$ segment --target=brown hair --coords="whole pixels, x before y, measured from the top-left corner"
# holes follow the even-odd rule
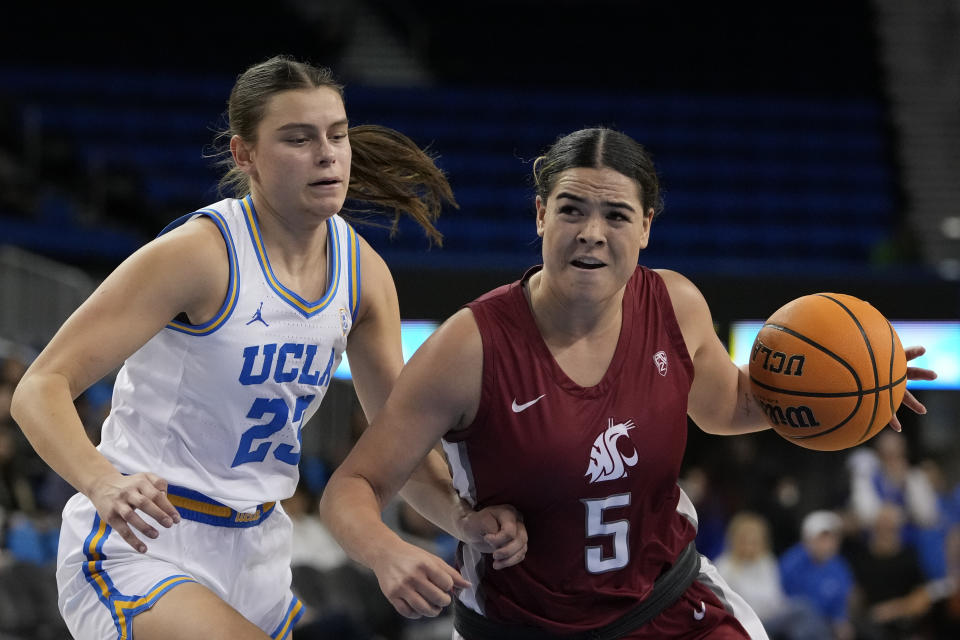
[[[392,232],[396,231],[401,215],[406,214],[417,222],[432,241],[442,245],[442,235],[434,225],[445,201],[457,207],[451,188],[444,174],[436,165],[433,158],[406,136],[389,128],[373,125],[363,125],[349,128],[348,135],[352,151],[351,175],[346,199],[368,203],[377,211],[387,210],[392,218],[390,225]],[[227,127],[217,135],[215,144],[220,150],[215,153],[217,164],[228,168],[219,183],[220,193],[241,197],[250,191],[249,178],[235,164],[229,150],[229,139],[236,134],[249,143],[255,143],[257,128],[263,118],[268,100],[278,93],[291,90],[318,88],[332,88],[343,100],[343,87],[335,82],[331,70],[295,60],[287,56],[276,56],[250,67],[239,76],[230,94],[227,111]],[[364,215],[356,216],[344,215],[354,222],[376,225]],[[345,207],[343,211],[351,211],[358,214],[369,214],[372,210]]]
[[[652,209],[654,217],[663,210],[659,179],[651,157],[643,146],[622,132],[600,127],[579,130],[561,137],[534,161],[533,174],[537,194],[545,201],[552,190],[560,173],[571,168],[610,168],[635,181],[639,187],[641,201],[645,214]]]

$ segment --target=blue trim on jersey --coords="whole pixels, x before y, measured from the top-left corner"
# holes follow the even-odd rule
[[[195,212],[183,215],[171,222],[161,230],[157,237],[164,235],[170,231],[179,227],[191,220],[198,215],[198,212]]]
[[[197,582],[191,577],[183,574],[171,575],[158,582],[148,590],[147,594],[140,596],[125,596],[120,593],[103,567],[103,562],[106,558],[102,551],[104,544],[113,529],[102,520],[96,513],[90,533],[85,540],[83,548],[87,560],[84,564],[83,572],[88,582],[97,593],[98,598],[110,613],[117,631],[119,640],[126,640],[133,637],[132,623],[135,616],[153,606],[159,598],[176,585],[188,582]]]
[[[252,196],[248,195],[239,202],[245,214],[245,219],[258,260],[268,285],[282,299],[306,317],[311,317],[323,311],[335,297],[338,290],[340,278],[340,254],[339,231],[332,217],[327,219],[328,247],[329,263],[328,288],[323,297],[310,303],[283,285],[274,275],[261,235]]]
[[[360,249],[359,235],[356,232],[349,224],[345,224],[348,230],[348,244],[349,250],[348,263],[349,267],[348,284],[349,284],[348,297],[352,321],[356,322],[361,292]]]
[[[184,519],[215,526],[234,528],[246,528],[258,525],[271,515],[276,505],[275,501],[259,505],[253,513],[241,513],[201,493],[185,487],[174,485],[167,485],[167,497]]]
[[[233,239],[225,219],[218,211],[208,208],[180,217],[162,230],[160,236],[178,227],[198,215],[205,215],[210,217],[218,227],[225,240],[229,256],[229,279],[227,296],[217,314],[209,321],[200,325],[193,325],[173,320],[165,326],[170,329],[191,335],[202,336],[211,334],[224,324],[235,308],[239,293],[239,263]]]
[[[270,635],[275,640],[284,640],[289,636],[296,623],[304,613],[304,609],[301,601],[294,595],[283,621]]]

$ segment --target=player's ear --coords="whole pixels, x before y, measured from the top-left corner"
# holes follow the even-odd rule
[[[544,226],[546,211],[546,204],[543,200],[540,195],[537,195],[535,200],[536,212],[536,219],[537,235],[542,238],[544,233]]]
[[[236,167],[248,175],[252,173],[254,161],[254,153],[253,146],[237,135],[233,135],[230,141],[230,149]]]
[[[642,237],[641,246],[642,249],[648,246],[651,227],[654,216],[654,209],[650,206],[641,219],[641,233]]]

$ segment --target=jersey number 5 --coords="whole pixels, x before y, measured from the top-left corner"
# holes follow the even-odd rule
[[[629,519],[604,521],[604,513],[607,509],[629,506],[631,501],[631,493],[623,493],[599,499],[581,499],[586,508],[586,536],[589,538],[601,536],[612,536],[613,556],[603,556],[603,546],[587,546],[585,552],[586,568],[590,573],[597,574],[622,569],[629,563],[629,546],[628,542],[629,528]]]
[[[248,462],[263,462],[274,443],[262,442],[254,449],[253,444],[254,440],[265,440],[285,427],[290,417],[289,407],[283,398],[256,398],[253,403],[246,417],[257,420],[263,419],[266,415],[273,415],[269,422],[251,427],[242,434],[239,446],[231,467],[235,467]],[[297,397],[291,422],[297,426],[298,445],[301,440],[303,414],[314,398],[314,394]],[[292,465],[297,465],[300,458],[300,450],[294,451],[290,444],[279,444],[272,453],[277,460]]]

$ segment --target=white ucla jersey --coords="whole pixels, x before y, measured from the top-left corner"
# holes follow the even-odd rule
[[[116,379],[111,412],[104,424],[99,450],[124,473],[151,471],[173,484],[197,491],[238,511],[249,511],[259,504],[292,496],[298,480],[301,429],[317,409],[339,363],[356,316],[360,294],[359,236],[339,215],[327,220],[328,286],[321,299],[306,301],[275,279],[264,245],[250,196],[241,200],[227,199],[173,222],[164,233],[197,216],[208,216],[223,233],[230,260],[228,293],[215,318],[199,326],[176,319],[127,359]]]

